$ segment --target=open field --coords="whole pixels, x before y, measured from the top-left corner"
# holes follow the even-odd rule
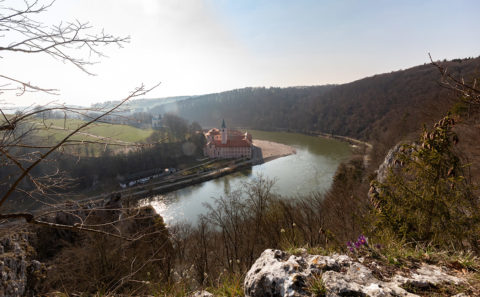
[[[141,129],[126,125],[99,123],[95,123],[85,129],[79,134],[72,139],[79,140],[97,141],[100,139],[105,138],[110,140],[129,143],[140,142],[144,141],[152,134],[153,130],[151,129]],[[71,131],[85,123],[85,121],[72,119],[65,120],[61,119],[48,119],[44,120],[36,120],[36,124],[46,127],[40,131],[40,135],[45,137],[52,136],[57,141],[63,138]]]

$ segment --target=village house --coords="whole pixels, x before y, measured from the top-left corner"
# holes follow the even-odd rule
[[[152,118],[152,122],[151,125],[153,129],[156,129],[163,128],[163,120],[161,115],[159,113],[158,115],[154,115]]]
[[[247,132],[244,133],[240,131],[227,128],[223,119],[221,129],[214,128],[209,130],[205,135],[207,143],[204,148],[204,155],[213,158],[219,158],[223,159],[228,158],[243,158],[241,157],[251,158],[252,154],[252,136]]]

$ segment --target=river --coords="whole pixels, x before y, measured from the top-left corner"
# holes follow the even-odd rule
[[[276,159],[233,174],[188,187],[165,194],[159,195],[143,200],[140,204],[151,204],[169,225],[184,221],[195,224],[199,215],[206,213],[205,203],[213,204],[216,198],[241,187],[245,183],[261,175],[266,178],[275,180],[273,191],[278,194],[293,199],[298,196],[307,195],[313,192],[324,192],[330,187],[333,176],[339,164],[351,155],[351,149],[349,144],[336,140],[294,133],[278,132],[250,131],[254,139],[267,140],[293,146],[296,150],[296,154]]]

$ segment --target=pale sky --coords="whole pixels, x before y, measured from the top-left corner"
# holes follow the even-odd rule
[[[45,87],[60,89],[60,95],[54,97],[39,93],[17,97],[11,93],[0,95],[0,100],[21,105],[39,104],[52,101],[86,106],[96,102],[121,99],[142,83],[148,86],[161,82],[159,87],[146,96],[150,98],[185,95],[197,95],[251,86],[280,87],[345,83],[371,75],[403,69],[428,62],[429,51],[436,60],[480,56],[480,1],[393,1],[237,0],[58,0],[47,13],[39,16],[44,23],[53,24],[73,20],[88,21],[94,27],[112,34],[131,37],[131,42],[120,49],[113,47],[103,50],[109,58],[102,58],[101,63],[88,68],[97,76],[89,76],[71,65],[54,60],[48,56],[4,53],[0,52],[0,73]],[[20,0],[7,0],[4,4],[13,3],[19,4]],[[9,42],[0,38],[0,46]]]

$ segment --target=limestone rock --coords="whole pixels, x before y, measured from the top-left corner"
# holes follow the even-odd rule
[[[288,296],[310,296],[306,289],[308,281],[315,276],[321,276],[326,292],[326,296],[332,297],[343,296],[373,296],[377,297],[396,296],[419,296],[404,290],[403,285],[420,289],[446,283],[459,284],[465,281],[463,279],[450,275],[440,267],[425,264],[416,269],[412,269],[410,275],[402,275],[398,274],[389,279],[379,280],[368,267],[345,255],[319,256],[305,255],[301,257],[290,255],[278,250],[269,250],[264,251],[248,272],[245,279],[245,295],[251,297],[269,296],[273,297]]]
[[[291,297],[304,296],[309,296],[309,293],[304,290],[306,286],[306,280],[314,274],[318,274],[325,270],[340,270],[351,261],[349,257],[344,255],[333,255],[332,257],[320,256],[309,256],[305,258],[299,256],[289,255],[281,251],[268,249],[264,251],[251,268],[247,274],[245,280],[245,292],[246,296],[287,296]]]
[[[398,144],[389,150],[383,162],[379,167],[377,173],[377,180],[380,182],[384,182],[387,176],[388,172],[390,168],[395,167],[395,157],[400,151],[402,147],[402,145]]]
[[[307,267],[306,261],[300,257],[293,256],[289,256],[282,251],[269,249],[264,251],[251,268],[247,274],[245,280],[245,295],[254,297],[261,296],[269,297],[280,296],[307,296],[306,292],[302,289],[305,287],[305,271]]]
[[[43,277],[45,270],[45,266],[37,260],[30,261],[31,255],[29,254],[32,248],[29,243],[29,236],[25,233],[19,232],[17,233],[13,233],[0,238],[0,250],[3,251],[0,255],[0,296],[9,296],[13,297],[20,296],[31,296],[35,295],[35,287],[39,280]]]
[[[391,170],[395,171],[400,169],[404,165],[397,160],[397,155],[402,152],[402,153],[413,154],[413,148],[405,148],[403,143],[399,143],[389,150],[383,162],[376,171],[376,176],[375,180],[380,183],[385,182],[390,171]],[[368,197],[373,201],[377,200],[378,194],[382,191],[377,187],[375,182],[371,182],[369,191],[368,192]]]
[[[26,256],[19,243],[21,241],[21,237],[15,234],[14,235],[1,238],[0,243],[1,248],[4,252],[0,256],[0,269],[1,275],[0,296],[22,296],[25,294],[27,277],[27,265]]]

